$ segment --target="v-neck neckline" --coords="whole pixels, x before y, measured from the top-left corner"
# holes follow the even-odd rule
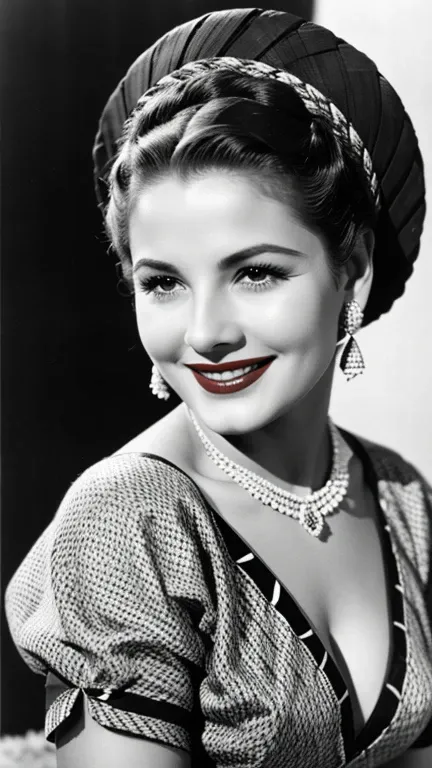
[[[394,717],[399,703],[406,670],[405,614],[400,569],[394,550],[389,522],[383,510],[376,476],[371,460],[362,444],[352,435],[341,430],[344,437],[362,461],[366,480],[375,500],[380,528],[380,539],[384,559],[386,590],[389,602],[390,624],[390,648],[387,668],[377,700],[372,711],[356,736],[354,725],[354,711],[351,694],[345,678],[335,660],[326,647],[314,625],[292,594],[277,578],[270,567],[230,524],[208,501],[198,486],[206,504],[215,518],[215,523],[220,531],[232,560],[249,576],[268,601],[272,603],[275,592],[279,594],[275,608],[284,617],[296,636],[307,648],[314,658],[317,666],[326,674],[340,705],[342,732],[346,757],[351,760],[375,742]]]
[[[263,595],[284,618],[300,642],[304,644],[315,660],[316,664],[326,675],[339,703],[341,719],[341,727],[346,759],[351,760],[375,742],[392,721],[398,708],[406,672],[406,659],[405,614],[402,576],[391,535],[391,528],[382,505],[374,465],[361,441],[348,432],[340,430],[344,438],[362,462],[366,481],[375,499],[385,566],[386,589],[389,599],[391,636],[389,660],[385,677],[374,708],[360,731],[355,736],[354,713],[351,694],[342,673],[306,614],[286,587],[280,583],[270,568],[208,500],[196,481],[180,467],[164,457],[148,452],[137,452],[142,456],[158,460],[170,466],[188,479],[198,492],[223,540],[234,565],[241,568],[255,584]]]

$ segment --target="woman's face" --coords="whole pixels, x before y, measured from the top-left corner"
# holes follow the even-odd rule
[[[240,434],[260,428],[296,408],[319,387],[334,358],[339,315],[344,299],[343,286],[337,287],[329,266],[323,239],[306,225],[289,205],[269,198],[246,176],[220,171],[209,171],[200,178],[185,182],[173,177],[164,178],[139,194],[130,218],[130,245],[133,265],[137,320],[140,337],[145,349],[169,385],[209,428],[220,433]],[[208,367],[233,363],[236,372],[214,374]],[[257,359],[260,366],[249,373],[241,370]],[[206,367],[202,372],[192,370],[189,365]]]

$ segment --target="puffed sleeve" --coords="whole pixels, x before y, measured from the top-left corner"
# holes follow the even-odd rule
[[[411,746],[411,748],[424,748],[432,746],[432,717],[428,724],[421,734]],[[429,609],[430,623],[432,632],[432,566],[429,571],[429,585],[428,583],[426,598]],[[432,501],[432,489],[430,489],[430,500]],[[432,514],[431,516],[431,528],[432,526]],[[431,551],[431,561],[432,559],[432,549]],[[432,664],[432,659],[430,659],[430,663]],[[432,504],[431,505],[431,512],[432,510]]]
[[[405,622],[407,644],[407,679],[413,674],[412,670],[416,665],[420,670],[428,668],[426,676],[418,672],[418,681],[409,699],[407,694],[406,724],[412,725],[415,734],[416,723],[420,723],[420,729],[409,749],[428,747],[432,745],[432,690],[431,683],[432,661],[432,487],[416,467],[394,451],[361,439],[373,461],[380,488],[381,504],[391,502],[393,535],[399,551],[400,567],[405,583],[406,607],[415,614],[416,622]],[[416,632],[421,636],[421,643],[416,642]]]
[[[426,585],[425,596],[430,622],[430,630],[432,633],[432,487],[425,479],[421,477],[421,484],[424,500],[424,507],[426,511],[426,517],[428,525],[424,526],[425,534],[422,538],[428,564],[427,568],[428,574]],[[428,724],[421,734],[411,746],[411,748],[424,748],[432,746],[432,717]],[[432,666],[432,657],[429,661]]]
[[[46,716],[46,737],[53,742],[56,728],[68,717],[79,697],[86,696],[91,716],[102,726],[188,750],[191,746],[191,730],[204,663],[203,627],[212,608],[201,564],[199,546],[184,498],[180,498],[171,478],[164,476],[163,464],[136,454],[125,454],[105,459],[84,472],[68,491],[53,520],[36,543],[14,576],[6,591],[6,612],[11,634],[20,653],[33,671],[47,675],[48,705]]]

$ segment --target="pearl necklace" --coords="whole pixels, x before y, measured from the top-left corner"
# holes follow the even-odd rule
[[[325,485],[320,489],[302,497],[281,488],[261,477],[252,471],[232,461],[216,448],[207,437],[199,425],[193,413],[188,410],[193,424],[209,458],[235,482],[246,490],[254,498],[282,513],[299,521],[300,525],[310,534],[315,537],[319,537],[324,524],[324,517],[336,510],[347,493],[349,481],[348,464],[348,453],[333,422],[329,419],[329,426],[333,453],[331,474]]]

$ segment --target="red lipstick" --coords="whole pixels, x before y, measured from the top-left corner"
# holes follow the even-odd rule
[[[259,379],[265,372],[273,361],[275,357],[261,357],[242,360],[238,360],[220,364],[186,364],[186,367],[190,368],[197,382],[207,391],[213,394],[231,394],[241,390],[249,386]],[[254,366],[252,370],[246,373],[239,374],[237,377],[221,380],[211,379],[202,374],[211,373],[221,373],[249,367]]]

